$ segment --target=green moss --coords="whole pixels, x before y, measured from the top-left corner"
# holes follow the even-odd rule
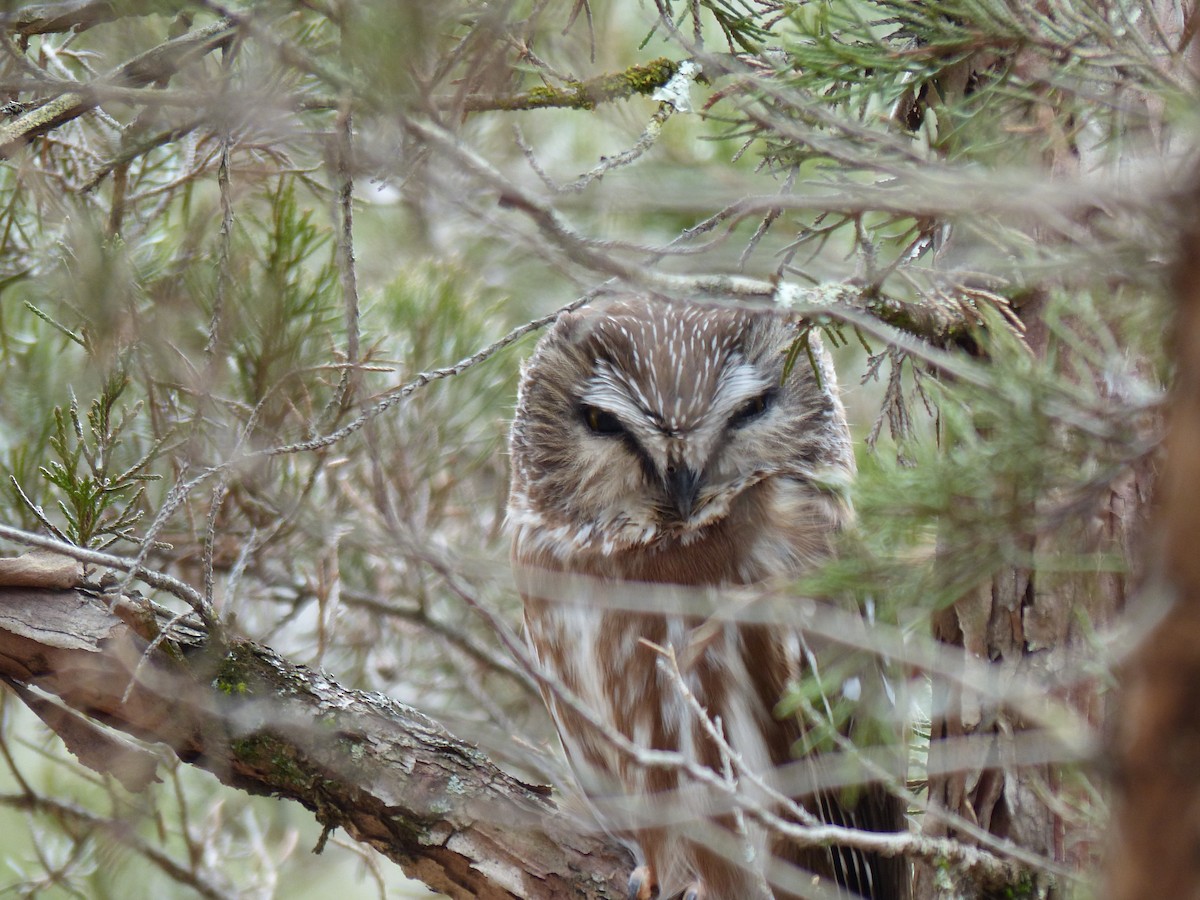
[[[1039,880],[1035,874],[1027,872],[1020,874],[1012,883],[998,885],[994,884],[981,888],[977,883],[973,890],[966,892],[971,896],[977,896],[983,900],[1036,900],[1047,896],[1047,884]],[[935,865],[935,885],[946,896],[961,896],[959,882],[962,876],[960,870],[945,858],[939,858]]]
[[[233,645],[218,665],[217,673],[212,682],[214,688],[228,696],[244,696],[252,693],[250,685],[253,680],[253,652],[249,645]]]
[[[227,695],[243,695],[249,693],[249,687],[245,681],[237,680],[230,678],[218,676],[214,681],[214,686],[223,693]]]
[[[546,86],[541,86],[499,102],[499,109],[532,109],[571,105],[568,92],[563,90]]]
[[[998,900],[1033,900],[1044,895],[1037,878],[1027,873],[1020,878],[1016,883],[1005,887],[1002,891],[998,892],[993,895]]]
[[[616,93],[612,96],[625,96],[625,88],[629,92],[647,95],[665,84],[678,72],[678,65],[669,59],[660,57],[644,65],[631,66],[619,75],[606,77],[614,88],[622,89],[620,93]]]
[[[527,110],[545,108],[565,108],[591,110],[598,104],[650,93],[666,84],[678,69],[677,63],[665,58],[660,58],[642,65],[633,65],[620,72],[601,76],[583,81],[569,81],[563,87],[539,86],[518,94],[490,99],[479,107],[498,110]]]
[[[277,791],[299,795],[308,795],[316,785],[316,778],[299,762],[297,749],[274,735],[259,733],[231,741],[230,748],[235,759],[244,765],[267,773],[267,779]]]

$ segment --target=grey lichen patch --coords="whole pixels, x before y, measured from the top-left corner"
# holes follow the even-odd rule
[[[366,747],[362,741],[349,741],[349,753],[351,760],[357,763],[361,763],[366,756]]]

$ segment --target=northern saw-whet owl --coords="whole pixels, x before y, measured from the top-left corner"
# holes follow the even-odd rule
[[[528,642],[552,684],[543,693],[576,776],[607,827],[634,848],[640,860],[630,879],[630,898],[745,900],[770,896],[771,859],[781,859],[807,870],[811,893],[775,888],[775,898],[798,896],[904,898],[909,893],[905,862],[843,847],[794,848],[726,808],[714,807],[677,766],[642,765],[601,732],[606,728],[643,750],[669,750],[729,778],[731,749],[742,765],[765,776],[791,761],[807,730],[800,717],[773,714],[786,687],[816,661],[803,634],[784,624],[655,608],[655,586],[682,585],[708,589],[788,581],[826,557],[851,513],[837,485],[855,472],[851,442],[831,363],[815,332],[806,335],[808,353],[795,351],[804,326],[772,311],[622,296],[560,316],[524,367],[510,442],[512,481],[508,510],[517,583],[523,597]],[[876,831],[904,830],[903,804],[876,783],[850,790],[828,789],[797,799],[818,821]],[[640,813],[613,815],[613,797]],[[675,653],[677,673],[665,665],[664,649]],[[735,841],[712,840],[713,824]],[[728,742],[723,751],[712,729]]]

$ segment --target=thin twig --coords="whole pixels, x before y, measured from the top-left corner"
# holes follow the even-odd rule
[[[382,398],[345,426],[325,435],[301,442],[279,446],[251,453],[250,457],[282,455],[313,451],[330,446],[343,440],[359,430],[369,422],[432,382],[459,375],[490,358],[526,335],[537,331],[556,320],[560,315],[578,308],[594,298],[587,293],[552,313],[518,326],[496,341],[452,365],[423,372],[410,381],[385,393]]]
[[[360,357],[359,342],[360,338],[359,303],[353,229],[353,123],[350,98],[347,94],[340,105],[331,145],[332,169],[335,186],[337,227],[335,231],[339,273],[341,281],[346,333],[346,367],[326,410],[326,417],[335,421],[337,415],[355,395],[359,379],[356,369]]]
[[[83,827],[103,832],[109,838],[132,849],[174,880],[195,890],[200,896],[214,900],[234,900],[236,895],[228,893],[216,885],[194,865],[189,867],[176,861],[137,835],[127,821],[102,817],[75,805],[34,794],[0,795],[0,805],[50,816],[71,824],[72,829]]]
[[[145,85],[169,77],[181,68],[232,40],[236,32],[236,27],[226,20],[202,28],[178,38],[171,39],[123,64],[102,80],[119,85]],[[35,137],[42,135],[98,106],[99,98],[82,83],[75,92],[67,93],[0,125],[0,158],[7,158]]]
[[[187,603],[208,622],[210,617],[202,595],[193,588],[170,575],[146,568],[140,561],[88,549],[5,525],[0,524],[0,538],[24,545],[49,550],[80,561],[122,571],[152,587],[167,591]]]

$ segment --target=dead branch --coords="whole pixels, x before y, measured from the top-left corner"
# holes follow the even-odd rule
[[[170,747],[181,760],[208,770],[226,784],[251,793],[285,797],[303,803],[329,831],[339,828],[398,863],[408,874],[455,898],[623,897],[625,877],[632,864],[624,850],[556,808],[545,787],[528,785],[499,769],[480,752],[417,711],[382,695],[346,689],[324,674],[287,661],[267,647],[250,641],[228,640],[192,624],[171,626],[168,638],[155,641],[172,616],[140,597],[72,590],[0,589],[0,675],[45,693],[110,728]]]
[[[66,2],[29,5],[11,12],[0,18],[0,26],[20,36],[29,36],[75,30],[80,31],[124,17],[157,14],[172,11],[157,0],[145,0],[117,3],[112,0],[66,0]],[[174,5],[182,9],[186,4],[182,2]]]
[[[224,20],[167,41],[130,60],[103,78],[96,87],[99,91],[106,87],[139,87],[167,79],[189,63],[229,43],[236,33],[236,26]],[[81,84],[76,91],[64,93],[0,126],[0,158],[7,158],[35,137],[42,135],[77,117],[99,105],[99,94],[86,84]]]
[[[651,94],[668,83],[677,71],[678,64],[665,58],[659,58],[645,64],[630,66],[621,72],[608,74],[581,81],[570,81],[564,87],[540,86],[524,92],[507,95],[470,95],[463,100],[462,107],[465,111],[502,110],[507,111],[540,109],[557,107],[584,110],[594,109],[597,104],[628,98],[640,94]]]

